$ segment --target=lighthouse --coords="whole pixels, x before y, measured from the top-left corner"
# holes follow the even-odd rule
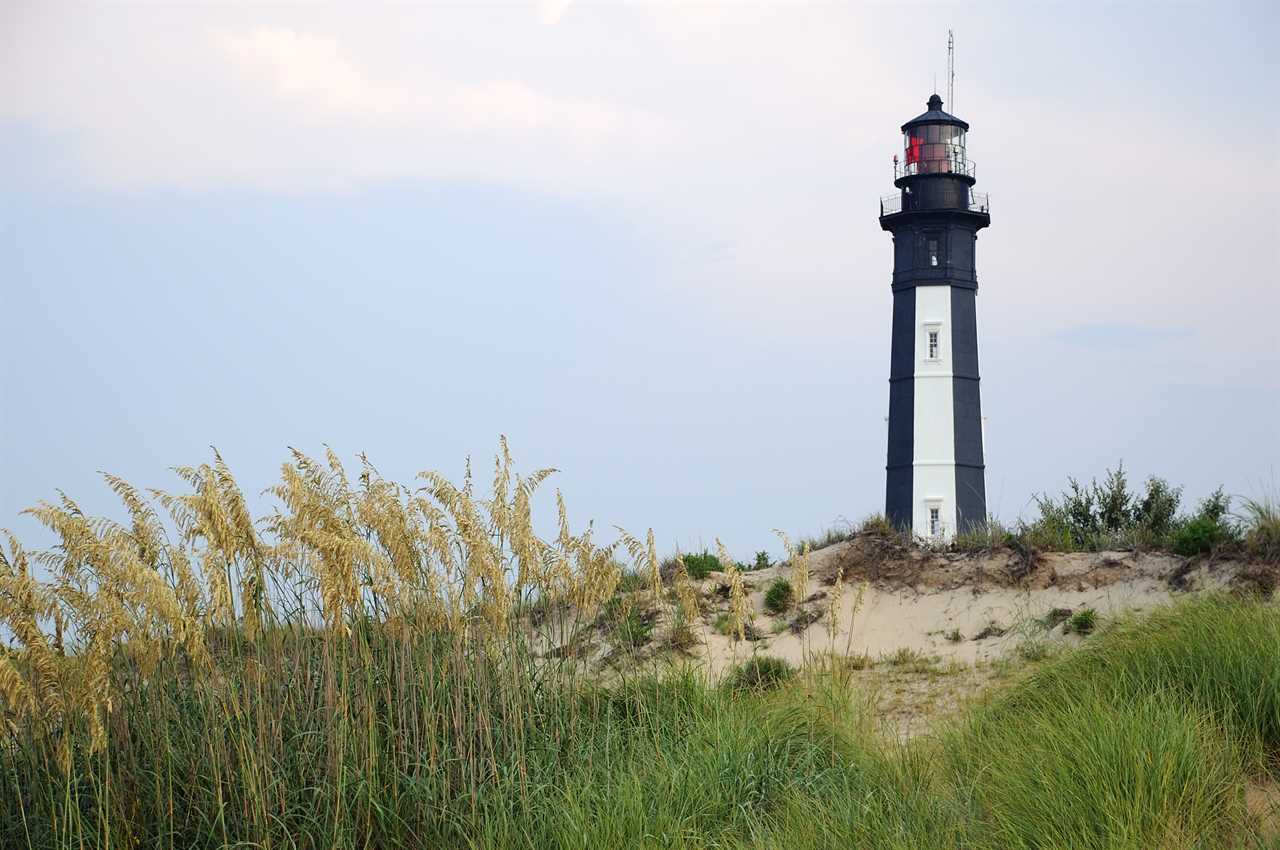
[[[983,422],[980,403],[977,333],[975,249],[978,232],[990,223],[987,197],[973,191],[976,170],[966,151],[968,123],[944,111],[942,100],[936,93],[927,100],[927,111],[903,125],[903,159],[894,158],[894,184],[899,191],[880,200],[880,225],[893,239],[893,297],[885,515],[894,526],[939,541],[986,522]]]

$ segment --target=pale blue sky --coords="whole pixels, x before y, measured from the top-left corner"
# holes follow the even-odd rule
[[[923,110],[936,72],[944,95],[946,27],[957,30],[957,113],[972,124],[969,146],[994,222],[979,240],[979,328],[991,511],[1008,520],[1026,510],[1030,496],[1123,459],[1135,478],[1161,473],[1198,498],[1216,486],[1256,495],[1280,478],[1279,122],[1275,36],[1280,17],[1268,4],[995,5],[609,6],[562,2],[523,7],[111,6],[4,5],[0,14],[0,525],[39,540],[22,508],[63,488],[94,512],[117,510],[94,471],[111,470],[142,486],[177,486],[168,466],[202,462],[216,444],[251,492],[268,486],[290,447],[368,454],[384,473],[406,481],[424,467],[456,474],[468,453],[484,466],[503,432],[524,468],[555,464],[574,518],[656,531],[664,549],[723,540],[743,557],[774,542],[771,527],[807,532],[882,509],[890,308],[890,241],[875,222],[903,122]]]

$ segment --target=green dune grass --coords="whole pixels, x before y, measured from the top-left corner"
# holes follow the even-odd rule
[[[77,760],[71,775],[63,775],[47,752],[15,741],[0,753],[0,845],[7,847],[597,847],[1188,848],[1277,847],[1244,809],[1245,784],[1266,778],[1280,752],[1280,614],[1272,604],[1219,597],[1190,600],[1113,626],[970,709],[939,732],[902,745],[876,735],[863,700],[832,674],[804,673],[767,691],[718,686],[690,671],[660,677],[644,674],[607,687],[532,676],[533,667],[492,661],[450,671],[441,667],[461,657],[425,643],[398,644],[372,631],[361,638],[364,654],[327,658],[319,642],[270,632],[221,661],[222,690],[193,689],[176,669],[162,668],[116,712],[129,729],[114,729],[107,753]],[[415,762],[392,756],[392,735],[417,730]],[[348,724],[321,715],[325,687],[338,688]],[[340,783],[323,783],[337,759]]]

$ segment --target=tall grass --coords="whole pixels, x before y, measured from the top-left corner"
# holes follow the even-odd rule
[[[1037,671],[1027,685],[1008,695],[984,716],[984,721],[996,726],[1067,703],[1094,688],[1102,699],[1121,706],[1133,701],[1170,693],[1191,708],[1212,717],[1246,752],[1280,754],[1280,613],[1274,603],[1217,596],[1187,599],[1176,606],[1160,609],[1148,615],[1113,624],[1101,640],[1094,640],[1059,662]]]
[[[541,659],[534,650],[572,648],[619,584],[618,544],[597,546],[590,530],[574,535],[560,499],[558,535],[545,541],[533,533],[531,498],[551,470],[515,475],[504,441],[487,498],[476,495],[470,470],[460,487],[429,471],[415,490],[386,481],[364,460],[355,484],[332,452],[323,462],[296,453],[272,491],[280,504],[256,522],[224,461],[178,470],[191,492],[144,494],[109,475],[131,519],[125,524],[86,516],[70,498],[29,511],[59,537],[57,547],[30,557],[15,538],[0,556],[0,622],[16,639],[0,656],[0,706],[4,722],[0,808],[4,846],[69,846],[145,842],[175,847],[222,846],[251,840],[261,846],[337,847],[403,843],[415,834],[457,839],[486,806],[521,807],[535,797],[534,766],[561,758],[576,739],[588,708],[575,695],[583,668],[572,651]],[[659,596],[655,549],[624,534],[622,540]],[[546,612],[539,625],[519,614],[536,605]],[[38,580],[32,557],[51,578]]]
[[[956,780],[955,795],[980,815],[984,834],[976,846],[1008,848],[1069,847],[1075,848],[1224,847],[1238,837],[1243,811],[1238,753],[1216,725],[1212,715],[1193,712],[1174,693],[1150,694],[1123,705],[1108,699],[1089,683],[1082,683],[1078,696],[1052,708],[1023,715],[1012,725],[965,736],[948,752]]]
[[[1245,546],[1250,555],[1259,560],[1275,564],[1280,562],[1280,500],[1271,496],[1256,499],[1242,498],[1242,521],[1244,528],[1244,540]]]
[[[944,740],[959,797],[988,824],[992,847],[1227,847],[1243,841],[1242,774],[1261,774],[1280,765],[1280,613],[1272,603],[1205,596],[1119,623],[1081,649],[1037,670],[1031,677],[974,714]]]
[[[353,484],[338,459],[297,456],[283,468],[276,511],[255,522],[223,461],[182,471],[190,493],[145,495],[112,478],[130,519],[124,524],[86,517],[69,499],[32,511],[59,536],[55,548],[31,556],[13,539],[0,562],[0,621],[14,638],[0,657],[0,847],[320,848],[391,847],[563,848],[624,847],[1249,847],[1251,825],[1241,803],[1242,782],[1280,752],[1280,634],[1273,605],[1222,599],[1196,601],[1113,627],[972,712],[946,733],[902,746],[883,744],[840,665],[800,673],[714,684],[692,668],[661,676],[624,666],[612,685],[591,676],[579,650],[629,568],[634,595],[688,622],[698,611],[682,566],[672,595],[662,587],[653,542],[622,533],[618,544],[602,546],[570,528],[562,500],[554,538],[534,535],[531,498],[547,472],[516,476],[503,446],[488,496],[426,472],[420,490],[390,484],[365,462]],[[806,558],[793,558],[792,585],[806,585]]]

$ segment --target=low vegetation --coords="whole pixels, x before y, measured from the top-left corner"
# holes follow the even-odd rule
[[[866,523],[861,527],[857,529],[846,523],[841,523],[826,530],[819,535],[802,537],[797,540],[794,548],[797,552],[806,550],[812,552],[843,542],[853,539],[858,533],[871,530]],[[884,528],[891,531],[892,527],[885,521]]]
[[[720,571],[722,567],[720,562],[716,555],[705,552],[683,555],[683,563],[690,577],[696,580],[703,580],[712,572]]]
[[[776,616],[781,615],[791,608],[793,601],[793,595],[791,583],[782,577],[773,581],[769,586],[764,595],[764,607],[767,613]]]
[[[1280,562],[1280,503],[1270,497],[1257,500],[1243,498],[1243,507],[1244,544],[1250,556],[1265,562]]]
[[[534,534],[532,499],[550,470],[517,476],[503,445],[487,495],[429,472],[414,489],[387,482],[364,460],[354,480],[332,453],[322,462],[297,453],[283,468],[273,511],[255,520],[223,459],[178,471],[188,490],[146,494],[108,476],[128,515],[124,523],[86,516],[69,498],[30,511],[58,537],[55,547],[30,554],[11,536],[0,557],[0,804],[0,847],[326,848],[844,847],[947,848],[1278,848],[1280,842],[1246,806],[1245,787],[1273,785],[1280,762],[1280,617],[1273,602],[1219,597],[1193,598],[1145,617],[1101,624],[1079,648],[1058,652],[958,714],[954,724],[903,745],[885,746],[850,673],[876,662],[835,651],[801,670],[735,643],[739,661],[721,684],[688,667],[657,669],[638,659],[660,636],[674,644],[700,614],[690,563],[714,559],[729,594],[723,629],[741,639],[751,623],[740,568],[721,550],[659,562],[652,534],[604,543],[571,527],[561,498],[553,538]],[[584,640],[605,631],[638,660],[614,677],[592,676],[580,656]],[[788,547],[792,599],[808,591],[807,550]],[[881,660],[893,671],[933,670],[936,660],[906,650]],[[832,623],[844,603],[839,575],[823,604]],[[655,611],[672,626],[659,635]]]
[[[1199,502],[1192,513],[1179,513],[1183,491],[1159,477],[1148,478],[1139,490],[1131,489],[1122,463],[1114,470],[1107,470],[1102,483],[1095,479],[1086,485],[1071,477],[1066,490],[1056,497],[1045,494],[1036,498],[1038,517],[1006,527],[992,517],[986,524],[958,533],[949,546],[956,551],[979,552],[1008,547],[1023,551],[1094,552],[1106,550],[1163,550],[1186,557],[1218,554],[1239,556],[1263,562],[1280,563],[1280,509],[1273,499],[1240,499],[1241,509],[1237,514],[1231,510],[1232,499],[1220,489]]]
[[[728,675],[726,682],[730,689],[736,691],[762,691],[774,689],[785,683],[794,676],[796,671],[788,662],[783,659],[762,655],[754,655],[748,660],[734,667]]]
[[[1080,635],[1090,635],[1098,625],[1098,616],[1095,610],[1091,608],[1084,608],[1073,613],[1065,622],[1064,631]]]

